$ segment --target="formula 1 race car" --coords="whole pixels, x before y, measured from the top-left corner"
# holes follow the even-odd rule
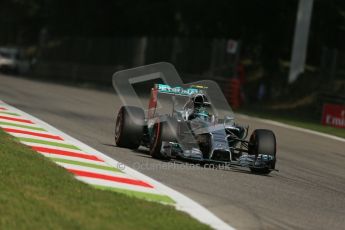
[[[175,87],[171,87],[165,84],[155,84],[151,91],[151,95],[147,112],[147,116],[142,108],[133,106],[122,106],[119,111],[116,119],[115,132],[115,141],[117,146],[125,148],[136,149],[140,146],[149,148],[151,157],[162,159],[170,159],[172,158],[217,165],[221,164],[231,166],[239,166],[249,168],[253,173],[262,174],[267,174],[275,170],[276,160],[276,139],[274,134],[271,130],[263,129],[255,129],[250,136],[249,140],[246,140],[248,133],[248,127],[244,127],[234,123],[234,116],[226,116],[221,119],[214,115],[214,108],[208,98],[207,91],[207,87],[196,85],[187,88]]]

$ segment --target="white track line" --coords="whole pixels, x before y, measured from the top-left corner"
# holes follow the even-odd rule
[[[110,165],[116,168],[120,165],[124,172],[133,177],[146,182],[152,185],[159,191],[163,194],[166,194],[176,202],[175,207],[179,210],[186,212],[199,221],[208,225],[215,229],[227,230],[231,230],[235,229],[227,224],[204,207],[198,203],[194,201],[188,197],[153,179],[129,167],[98,151],[59,130],[45,122],[33,116],[13,107],[8,105],[0,100],[0,107],[6,107],[11,109],[11,111],[20,114],[38,124],[43,128],[50,132],[60,136],[69,143],[73,144],[83,150],[87,152],[91,152],[95,155],[98,156]],[[94,181],[90,184],[97,184],[95,183],[102,180],[97,179],[93,179],[82,177],[77,177],[77,178],[86,182],[92,180]]]
[[[240,118],[247,119],[251,120],[268,124],[293,130],[316,135],[327,138],[342,142],[345,142],[345,139],[343,138],[328,134],[322,133],[320,132],[307,129],[298,127],[292,125],[288,125],[280,122],[254,117],[249,116],[242,114],[237,114],[236,116]]]

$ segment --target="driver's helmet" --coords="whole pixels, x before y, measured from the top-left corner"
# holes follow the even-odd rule
[[[204,118],[204,119],[209,117],[209,113],[205,107],[201,107],[195,110],[195,116],[197,117]]]
[[[205,120],[208,119],[208,118],[210,115],[206,107],[207,105],[207,98],[203,95],[196,95],[194,99],[194,116]]]

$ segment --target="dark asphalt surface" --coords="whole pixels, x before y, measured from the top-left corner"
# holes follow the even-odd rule
[[[266,128],[271,129],[276,133],[278,144],[278,158],[277,167],[281,172],[274,172],[267,176],[260,176],[251,174],[246,171],[232,170],[218,170],[199,168],[188,168],[184,165],[173,164],[152,159],[147,155],[145,150],[133,151],[114,147],[114,118],[121,103],[114,92],[88,89],[34,81],[8,76],[0,75],[0,99],[47,122],[70,135],[103,152],[112,157],[185,194],[206,207],[232,226],[239,229],[345,229],[345,143],[311,134],[257,122],[250,119],[237,120],[239,123],[248,124],[253,128]]]

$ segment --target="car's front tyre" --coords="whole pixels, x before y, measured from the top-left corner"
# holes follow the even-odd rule
[[[272,160],[268,160],[266,163],[265,167],[250,167],[250,169],[252,173],[261,174],[268,174],[273,170],[275,169],[276,159],[276,138],[274,134],[271,130],[263,129],[256,129],[252,134],[249,141],[249,146],[248,150],[250,155],[255,155],[257,159],[258,155],[265,155],[271,158],[272,158]]]

